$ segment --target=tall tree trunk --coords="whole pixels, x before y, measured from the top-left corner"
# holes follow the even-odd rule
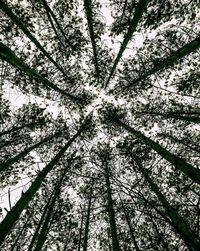
[[[71,50],[76,50],[76,49],[71,42],[66,36],[66,32],[63,29],[55,15],[47,3],[47,1],[46,0],[42,0],[42,2],[44,6],[46,12],[48,16],[48,17],[50,21],[52,16],[52,18],[56,24],[62,35],[65,40],[65,42],[73,49]],[[52,24],[52,29],[53,28],[55,32],[57,34],[55,27],[54,29]],[[56,36],[58,36],[59,39],[59,35]]]
[[[80,134],[87,128],[88,123],[90,123],[91,117],[92,116],[88,117],[87,117],[85,121],[77,132],[65,145],[46,166],[38,175],[29,188],[22,196],[17,202],[10,212],[8,212],[6,216],[0,225],[0,245],[1,245],[5,238],[11,230],[16,221],[18,220],[22,212],[26,207],[40,187],[47,175],[56,165],[63,156],[66,151]]]
[[[171,224],[175,230],[180,236],[191,251],[195,251],[200,250],[200,240],[190,228],[188,223],[181,217],[175,208],[173,208],[162,193],[160,191],[158,186],[154,182],[151,178],[148,171],[144,168],[143,169],[142,165],[137,161],[134,162],[137,163],[138,169],[143,175],[146,181],[151,189],[156,195],[164,208],[167,215],[171,221]]]
[[[135,11],[133,18],[130,23],[130,25],[127,32],[124,37],[124,39],[122,43],[119,51],[117,56],[115,60],[109,76],[105,84],[105,88],[107,88],[108,85],[120,60],[127,46],[129,41],[130,41],[132,37],[134,32],[135,32],[140,20],[141,20],[143,14],[146,9],[146,8],[148,4],[149,0],[140,0],[137,5]]]
[[[94,59],[96,74],[98,78],[99,76],[99,71],[98,60],[96,44],[95,40],[95,36],[93,26],[93,19],[92,15],[91,0],[84,0],[84,7],[87,19],[88,25],[90,36],[90,37],[92,44]]]
[[[79,231],[79,238],[78,247],[78,251],[82,250],[81,249],[82,237],[83,226],[84,216],[84,210],[83,210],[81,218],[81,225]],[[63,250],[65,251],[65,249]]]
[[[196,123],[200,123],[200,114],[199,116],[195,116],[191,114],[191,116],[189,116],[189,114],[185,115],[187,114],[181,114],[181,110],[178,114],[178,110],[177,113],[168,112],[164,113],[158,112],[152,112],[154,111],[148,112],[148,111],[146,112],[139,112],[137,113],[136,111],[136,114],[140,114],[142,115],[146,114],[154,116],[160,116],[167,119],[174,119],[190,122]]]
[[[17,245],[19,240],[26,228],[31,218],[32,214],[31,212],[27,218],[27,219],[25,223],[21,229],[19,233],[12,246],[10,250],[10,251],[14,251],[14,250]]]
[[[21,126],[15,127],[17,126],[12,127],[12,128],[2,132],[0,132],[0,137],[2,137],[4,135],[12,133],[20,130],[27,127],[32,127],[38,124],[38,122],[30,122],[32,123],[28,123]]]
[[[152,75],[169,67],[175,64],[179,59],[183,58],[196,50],[200,48],[200,36],[197,37],[197,38],[180,48],[176,51],[171,53],[171,55],[170,55],[164,59],[162,59],[162,62],[156,65],[151,69],[136,79],[132,81],[133,82],[129,84],[123,89],[126,89],[131,86],[133,86],[138,82],[146,79],[147,77]]]
[[[32,250],[35,243],[38,237],[38,235],[39,233],[43,222],[47,211],[52,198],[53,194],[54,191],[52,191],[51,195],[50,195],[46,204],[44,208],[43,207],[43,211],[40,219],[33,235],[30,243],[28,249],[28,251],[31,251]]]
[[[91,186],[90,191],[88,204],[87,213],[86,222],[85,226],[85,230],[83,244],[83,251],[87,251],[88,238],[89,232],[90,217],[91,209],[92,196],[93,190],[93,180]]]
[[[200,146],[196,145],[193,143],[194,145],[194,147],[187,143],[186,143],[184,139],[179,139],[176,137],[172,135],[166,133],[162,133],[162,136],[168,137],[170,139],[175,142],[176,142],[180,143],[193,151],[198,152],[196,153],[200,154]]]
[[[18,18],[4,1],[5,0],[0,0],[0,9],[16,24],[24,33],[35,45],[44,55],[48,58],[63,75],[67,78],[68,78],[67,74],[65,72],[62,68],[62,67],[58,65],[58,64],[50,55],[44,48],[40,43],[31,33],[27,28],[23,22]]]
[[[62,184],[67,172],[69,169],[71,165],[72,159],[75,156],[73,155],[77,152],[74,152],[71,157],[59,180],[54,189],[52,198],[50,203],[48,206],[44,221],[41,228],[40,232],[38,235],[37,242],[34,251],[41,251],[44,244],[47,238],[48,232],[49,232],[50,222],[51,222],[54,209],[56,202],[60,194],[60,192]]]
[[[120,251],[119,241],[118,239],[116,223],[115,216],[114,206],[112,198],[112,191],[110,181],[110,173],[107,161],[103,162],[105,170],[104,173],[106,183],[107,201],[107,208],[109,220],[111,233],[112,241],[112,245],[113,251]]]
[[[132,133],[133,134],[145,144],[148,146],[149,146],[154,150],[161,156],[173,165],[175,166],[175,168],[181,171],[189,177],[195,182],[199,184],[200,184],[200,170],[199,170],[184,160],[173,154],[164,148],[158,143],[145,136],[145,135],[131,127],[123,122],[116,118],[112,119],[111,117],[111,121],[118,124],[126,130]]]
[[[25,63],[18,57],[15,54],[9,47],[4,44],[0,42],[0,57],[1,59],[6,61],[15,67],[21,70],[25,73],[30,77],[39,81],[41,81],[44,85],[45,86],[50,88],[63,95],[64,95],[70,99],[78,101],[82,101],[84,100],[80,97],[77,97],[71,94],[66,92],[65,90],[61,89],[56,85],[40,74],[34,69],[30,67]],[[0,0],[0,4],[1,2],[1,0]]]
[[[45,138],[39,142],[27,148],[17,155],[2,163],[0,163],[0,172],[5,170],[9,168],[9,167],[20,160],[27,155],[33,150],[44,144],[48,142],[54,138],[62,134],[61,130],[60,132],[56,132],[56,133]]]

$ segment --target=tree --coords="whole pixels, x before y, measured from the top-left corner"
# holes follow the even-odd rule
[[[68,1],[60,0],[22,0],[18,1],[0,0],[0,81],[1,85],[0,104],[0,186],[2,190],[2,201],[8,201],[9,207],[3,204],[0,213],[0,250],[27,251],[35,250],[82,251],[158,250],[165,251],[179,250],[200,251],[200,174],[199,165],[200,161],[199,130],[200,117],[199,94],[199,57],[200,39],[198,1],[110,0],[106,2],[97,0]],[[14,199],[14,192],[18,189],[20,196]],[[27,185],[22,182],[24,178],[29,181]]]

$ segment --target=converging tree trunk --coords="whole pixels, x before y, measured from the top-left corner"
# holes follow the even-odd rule
[[[112,196],[112,191],[110,181],[110,172],[107,161],[106,159],[103,163],[104,169],[104,173],[106,185],[107,201],[107,208],[109,220],[111,235],[112,241],[112,245],[113,251],[120,251],[119,241],[118,239],[116,222],[115,218],[115,214],[113,201]]]
[[[176,209],[172,206],[170,204],[165,197],[161,192],[156,184],[151,178],[149,174],[150,172],[145,169],[138,161],[135,161],[139,171],[142,173],[146,181],[151,189],[157,196],[159,200],[163,206],[167,215],[171,221],[170,225],[171,224],[175,230],[181,237],[185,243],[191,251],[196,251],[200,249],[200,240],[190,228],[188,223],[181,217]]]
[[[126,130],[130,132],[136,137],[139,139],[145,144],[149,146],[154,150],[161,156],[173,165],[175,166],[175,168],[181,171],[189,177],[195,182],[199,184],[200,184],[200,170],[199,170],[191,165],[181,158],[173,154],[164,148],[158,143],[145,136],[145,135],[131,127],[123,122],[116,118],[110,120],[122,127]]]
[[[163,61],[158,64],[157,64],[151,69],[145,73],[143,74],[141,74],[141,76],[134,80],[126,86],[123,88],[126,89],[131,86],[133,86],[138,82],[144,80],[148,77],[171,66],[175,64],[179,59],[183,58],[191,53],[192,53],[200,48],[200,37],[198,36],[197,38],[192,41],[177,50],[178,51],[173,52],[167,57],[161,60]]]
[[[34,245],[38,237],[40,230],[42,226],[43,220],[44,222],[45,216],[46,214],[50,203],[54,192],[54,190],[53,190],[47,201],[47,202],[44,208],[43,207],[43,211],[39,221],[36,228],[34,233],[31,239],[31,241],[28,248],[28,251],[32,251]]]
[[[84,0],[84,7],[87,19],[88,27],[90,35],[90,37],[92,45],[94,58],[95,69],[97,77],[99,77],[99,70],[98,61],[97,48],[96,44],[94,31],[93,26],[93,22],[92,9],[91,4],[92,4],[91,0]]]
[[[4,135],[12,133],[20,130],[27,127],[28,129],[28,127],[32,127],[40,123],[36,121],[36,122],[27,123],[23,125],[17,127],[15,126],[10,129],[6,130],[7,131],[0,132],[0,137],[2,137]]]
[[[89,197],[88,204],[87,213],[85,226],[85,230],[83,244],[83,251],[87,251],[88,238],[89,234],[89,226],[90,222],[91,206],[92,202],[93,186],[93,180],[90,182],[92,182],[90,186],[91,186],[90,188]]]
[[[10,212],[8,212],[6,216],[0,225],[0,246],[8,234],[17,220],[18,220],[22,212],[26,207],[28,204],[32,199],[40,187],[45,178],[50,171],[57,165],[59,161],[63,156],[66,151],[81,133],[85,130],[87,126],[90,121],[91,117],[88,117],[77,132],[65,145],[46,166],[38,175],[29,188],[22,196],[13,207]]]
[[[21,70],[33,79],[35,79],[42,82],[44,85],[45,86],[50,88],[63,95],[64,95],[73,100],[82,101],[84,100],[80,97],[77,97],[71,94],[60,88],[56,85],[40,74],[34,69],[28,66],[23,60],[16,56],[16,55],[9,47],[4,44],[0,42],[0,57],[1,59],[6,61],[15,67]],[[0,0],[0,4],[1,2],[1,0]]]
[[[27,28],[23,22],[21,21],[19,17],[15,15],[11,9],[4,1],[5,0],[0,0],[0,9],[16,24],[24,33],[35,45],[44,55],[48,58],[63,75],[67,78],[68,78],[67,74],[65,72],[62,68],[62,67],[58,65],[58,64],[50,55],[44,48],[40,43],[32,34]]]
[[[119,51],[115,60],[112,68],[108,78],[105,84],[105,87],[106,89],[111,79],[124,52],[128,44],[132,37],[134,32],[135,32],[140,20],[141,20],[143,14],[146,9],[149,0],[140,0],[137,4],[134,15],[127,32],[124,37],[124,39],[122,43]]]
[[[50,141],[54,138],[57,137],[62,134],[61,130],[60,132],[56,132],[56,133],[45,138],[39,142],[27,148],[17,155],[2,163],[0,163],[0,172],[5,170],[11,167],[12,165],[20,160],[27,155],[32,151],[42,145]]]
[[[120,198],[122,207],[126,221],[128,225],[131,238],[133,243],[135,247],[135,250],[137,251],[141,251],[136,240],[132,226],[129,215],[128,211],[127,211],[121,198],[120,196]]]
[[[66,167],[61,175],[61,176],[57,184],[55,185],[52,198],[50,203],[48,206],[45,218],[43,223],[39,234],[38,235],[37,242],[34,251],[41,251],[44,244],[47,238],[48,232],[49,232],[50,224],[52,220],[54,208],[57,200],[59,197],[62,184],[67,172],[71,166],[72,162],[72,158],[74,157],[75,152],[73,153]]]

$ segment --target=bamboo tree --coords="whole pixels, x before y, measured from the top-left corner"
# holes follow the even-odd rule
[[[0,172],[1,172],[9,168],[14,164],[19,161],[24,157],[30,153],[30,152],[44,144],[50,141],[54,138],[60,136],[58,135],[62,135],[62,133],[63,132],[59,131],[43,139],[37,143],[27,148],[21,152],[17,155],[7,160],[2,163],[0,163]]]
[[[127,89],[129,87],[133,86],[138,82],[144,80],[148,77],[171,66],[175,64],[179,59],[183,58],[191,53],[192,53],[200,48],[200,36],[197,37],[192,41],[180,48],[176,51],[171,53],[172,54],[162,60],[163,61],[158,64],[157,64],[151,69],[145,73],[141,74],[141,76],[134,80],[123,88],[123,89]]]
[[[200,249],[200,240],[190,228],[188,222],[187,224],[186,220],[181,217],[176,209],[172,206],[170,204],[165,197],[161,192],[156,184],[151,178],[149,174],[150,172],[145,169],[138,161],[134,160],[137,165],[138,169],[143,175],[146,181],[151,189],[157,196],[159,200],[163,206],[167,215],[170,219],[171,221],[170,225],[171,224],[175,230],[181,237],[184,241],[185,243],[191,251],[196,251]]]
[[[91,9],[91,0],[84,0],[84,7],[87,19],[89,32],[93,50],[94,60],[95,68],[97,77],[99,78],[99,70],[98,61],[97,48],[95,40],[95,36],[93,26],[92,7]]]
[[[0,9],[16,24],[24,33],[35,45],[52,63],[56,66],[56,68],[60,70],[64,76],[68,78],[67,74],[64,71],[58,64],[50,55],[44,48],[40,43],[32,34],[27,28],[24,23],[20,20],[20,18],[15,15],[11,9],[4,1],[5,0],[0,0]]]
[[[145,11],[148,4],[149,0],[140,0],[137,5],[135,11],[134,15],[127,32],[125,35],[119,51],[115,60],[109,76],[105,84],[105,87],[106,89],[111,79],[124,52],[128,44],[132,37],[134,32],[135,32],[144,12]]]
[[[88,238],[89,232],[90,217],[91,211],[92,198],[93,190],[93,179],[92,182],[90,189],[88,204],[87,213],[86,221],[85,226],[85,230],[83,244],[83,251],[87,251]]]
[[[82,101],[83,99],[79,97],[77,97],[71,94],[66,92],[65,90],[61,89],[46,78],[39,74],[36,70],[31,68],[18,57],[15,54],[9,47],[0,42],[0,57],[1,59],[6,61],[15,67],[21,70],[26,73],[26,74],[32,78],[42,82],[45,86],[49,87],[59,93],[66,96],[71,99],[73,100]]]
[[[122,127],[126,130],[133,134],[145,144],[148,146],[149,146],[154,150],[161,156],[170,163],[175,166],[175,168],[181,171],[189,177],[195,182],[199,184],[200,184],[200,170],[199,170],[181,158],[172,153],[164,148],[158,143],[145,136],[145,135],[126,124],[115,117],[116,118],[111,118],[111,120],[112,122],[117,124]]]
[[[66,151],[76,139],[86,128],[90,122],[91,121],[91,117],[87,117],[86,119],[80,128],[77,132],[52,159],[49,164],[47,164],[45,168],[40,172],[29,188],[22,196],[13,207],[10,212],[8,212],[6,216],[2,222],[0,224],[0,245],[2,244],[5,238],[11,230],[13,226],[19,218],[22,212],[26,207],[28,204],[32,199],[40,187],[48,173],[57,165],[59,161],[63,156]]]
[[[72,160],[76,152],[74,152],[70,158],[67,165],[62,174],[59,180],[54,189],[52,199],[51,197],[51,202],[49,203],[45,217],[39,235],[38,233],[37,242],[34,251],[41,251],[43,246],[45,242],[46,241],[50,226],[50,222],[51,222],[53,218],[52,217],[55,205],[59,197],[62,184],[67,172],[71,166],[72,162]]]
[[[109,220],[111,234],[112,242],[112,247],[113,251],[120,251],[119,241],[118,239],[116,222],[115,217],[114,205],[112,197],[112,191],[110,181],[110,171],[108,165],[106,158],[102,163],[104,167],[104,173],[106,185],[107,201],[107,208]]]

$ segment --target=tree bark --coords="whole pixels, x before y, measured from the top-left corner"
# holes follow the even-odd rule
[[[39,234],[38,235],[37,242],[34,251],[41,251],[43,246],[45,242],[46,241],[50,226],[50,222],[52,221],[52,217],[55,205],[57,200],[59,196],[61,187],[66,174],[69,169],[71,165],[72,160],[76,152],[74,152],[69,160],[67,165],[62,174],[59,180],[54,189],[52,198],[50,203],[48,206],[47,210],[42,227]]]
[[[121,201],[121,197],[120,199],[122,204],[122,206],[124,213],[125,218],[128,225],[131,238],[134,244],[135,248],[136,251],[141,251],[137,243],[132,227],[128,212],[127,211],[124,205],[122,199]]]
[[[41,229],[42,223],[43,222],[48,208],[52,198],[53,194],[53,192],[52,192],[44,208],[40,219],[37,226],[35,231],[33,235],[30,243],[28,249],[28,251],[31,251],[32,250],[36,240],[37,240],[40,229]]]
[[[26,228],[26,227],[28,224],[31,218],[32,214],[31,212],[30,214],[27,218],[26,222],[25,223],[21,229],[11,248],[10,251],[14,251],[15,247],[16,247],[19,240],[23,233]]]
[[[196,123],[200,123],[200,116],[196,116],[192,115],[191,116],[183,115],[182,116],[181,111],[176,113],[172,112],[163,113],[157,112],[150,112],[146,111],[148,112],[135,113],[138,114],[144,115],[146,114],[148,115],[159,116],[163,117],[167,119],[174,119],[190,122]]]
[[[47,3],[46,0],[42,0],[45,10],[48,16],[49,16],[49,20],[51,20],[51,16],[52,17],[61,33],[64,38],[66,43],[73,49],[71,50],[76,50],[76,49],[71,42],[66,36],[66,32],[65,32],[57,19],[55,15]],[[52,27],[54,30],[56,34],[57,34],[56,29]],[[58,36],[59,39],[59,35],[56,36]]]
[[[170,163],[175,166],[175,168],[181,171],[189,177],[196,183],[200,184],[200,170],[199,170],[184,160],[173,154],[164,148],[158,143],[145,136],[145,135],[131,127],[116,118],[112,119],[111,117],[111,121],[117,124],[133,134],[145,144],[148,146],[149,146],[154,150],[161,156]]]

